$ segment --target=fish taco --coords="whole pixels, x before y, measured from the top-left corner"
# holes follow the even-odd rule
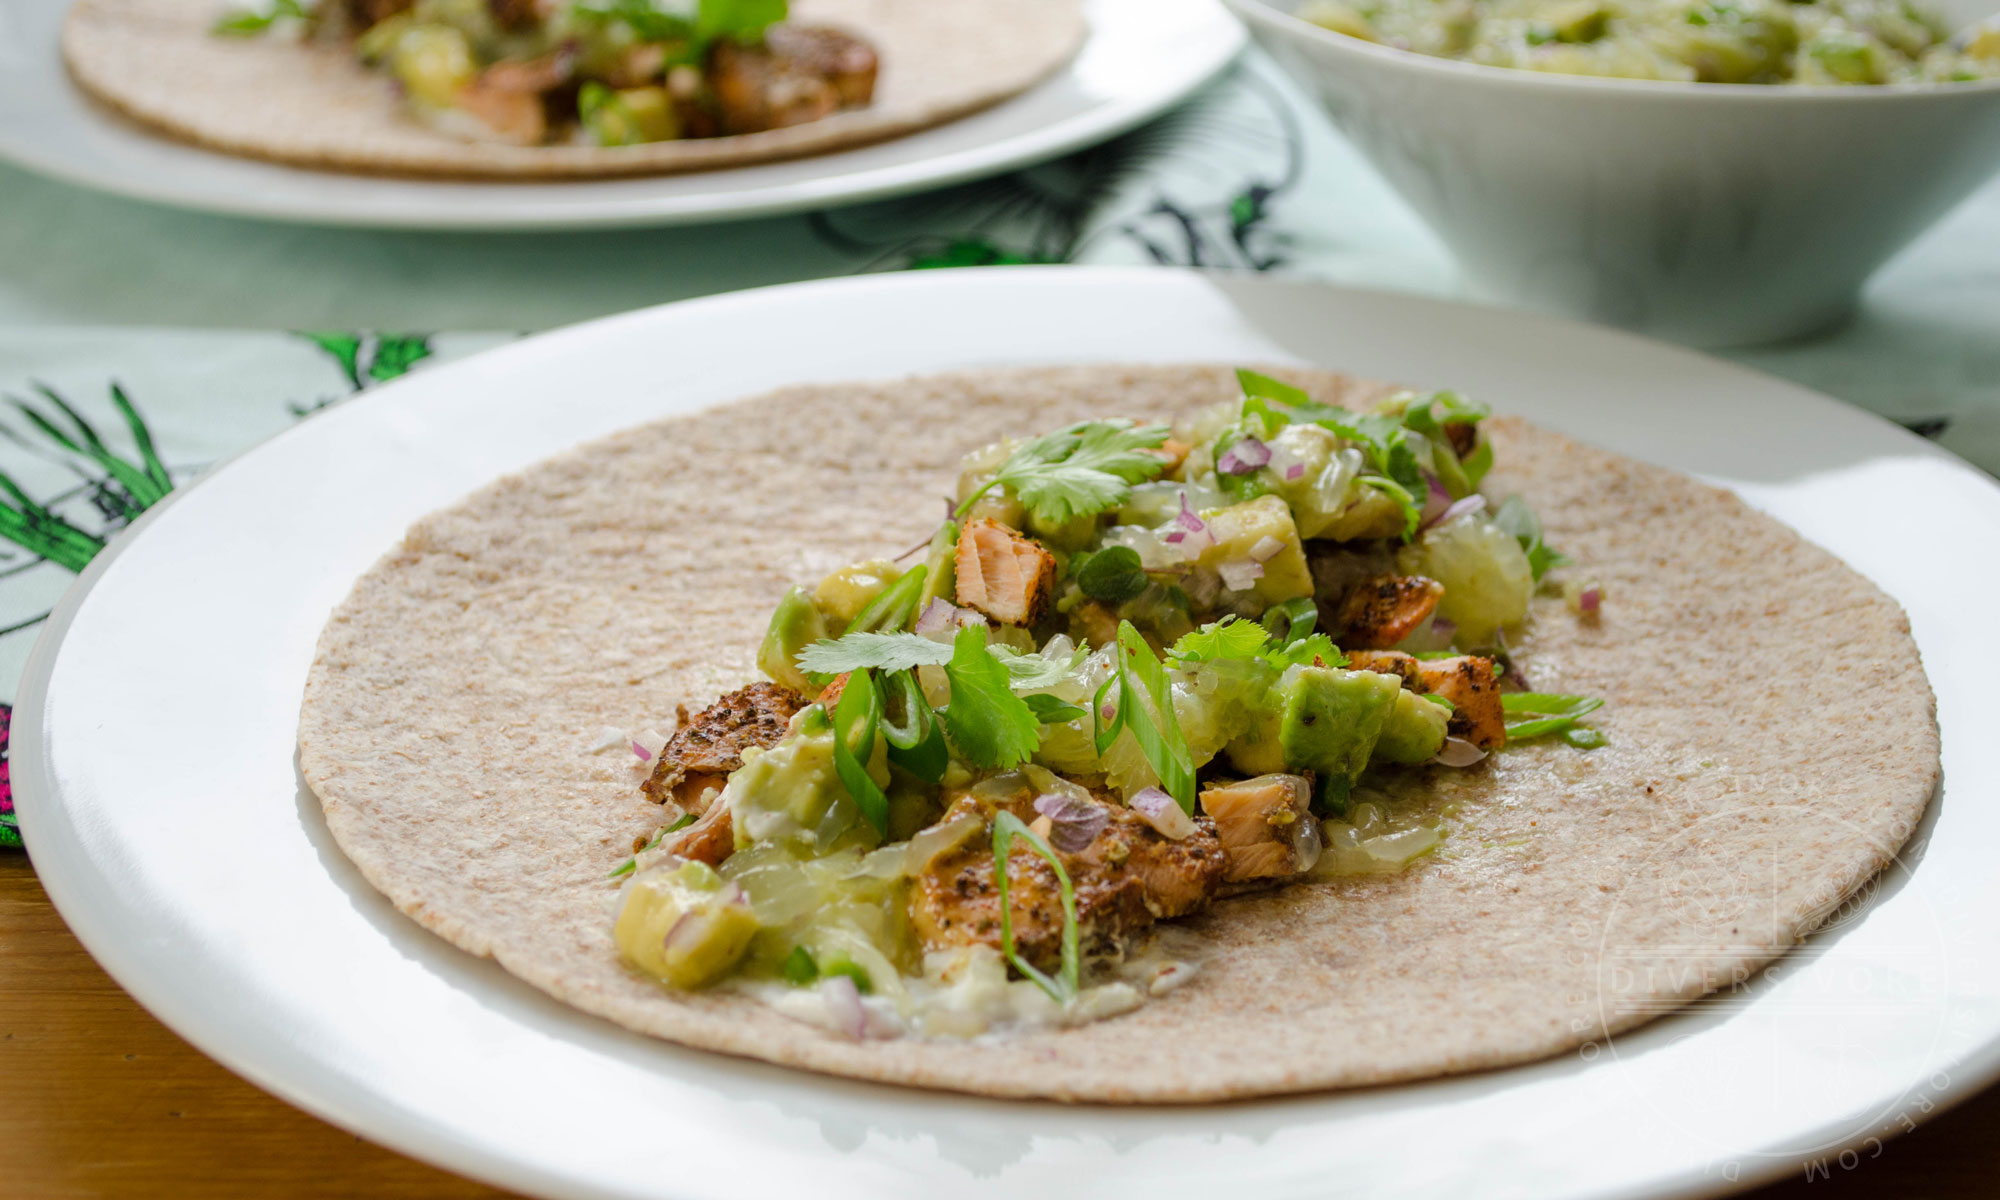
[[[1085,34],[1079,0],[769,0],[262,0],[248,8],[226,8],[216,0],[78,0],[65,21],[61,44],[71,74],[89,93],[138,120],[214,149],[301,165],[425,175],[553,178],[701,170],[813,154],[899,136],[986,107],[1031,87],[1069,60]]]
[[[1725,492],[1501,416],[1454,392],[1415,392],[1319,371],[1172,366],[987,371],[874,384],[799,387],[619,434],[510,477],[419,523],[332,615],[308,681],[300,732],[300,766],[342,848],[406,914],[580,1009],[674,1042],[849,1076],[994,1095],[1123,1102],[1186,1102],[1384,1082],[1524,1061],[1604,1036],[1743,978],[1809,931],[1891,859],[1925,809],[1940,769],[1932,696],[1902,611],[1856,572]]]

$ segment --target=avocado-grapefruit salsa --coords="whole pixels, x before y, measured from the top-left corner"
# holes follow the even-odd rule
[[[1825,85],[1973,81],[2000,77],[2000,26],[1988,24],[1955,33],[1938,13],[1912,0],[1303,0],[1299,16],[1339,33],[1423,54],[1489,65],[1567,74],[1713,83]]]
[[[1479,772],[1488,756],[1539,738],[1591,750],[1605,739],[1585,722],[1596,699],[1526,691],[1506,648],[1538,592],[1567,596],[1570,619],[1596,621],[1604,591],[1548,545],[1526,503],[1479,491],[1494,457],[1481,406],[1451,392],[1397,393],[1365,412],[1330,406],[1277,379],[1242,370],[1239,392],[1179,426],[1107,417],[976,450],[964,458],[950,510],[931,538],[898,560],[861,561],[779,597],[756,661],[765,676],[684,717],[670,739],[636,743],[662,824],[616,869],[615,943],[630,966],[672,988],[744,988],[797,1017],[850,1037],[961,1037],[1107,1018],[1173,989],[1200,966],[1168,924],[1249,891],[1404,869],[1437,850],[1446,829],[1392,799],[1442,772]]]

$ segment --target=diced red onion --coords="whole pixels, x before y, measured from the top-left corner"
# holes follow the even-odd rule
[[[1244,560],[1227,562],[1217,565],[1216,570],[1224,584],[1231,591],[1244,591],[1250,589],[1264,574],[1262,563]]]
[[[1594,615],[1600,611],[1602,596],[1602,589],[1595,586],[1584,589],[1578,596],[1579,609],[1584,613]]]
[[[868,1025],[867,1016],[856,981],[845,973],[826,976],[819,984],[819,992],[829,1016],[838,1030],[857,1041],[865,1039]]]
[[[1186,491],[1182,490],[1180,494],[1180,511],[1174,519],[1172,531],[1164,535],[1162,539],[1166,543],[1179,546],[1188,557],[1194,557],[1203,549],[1214,543],[1214,538],[1207,525],[1192,509],[1188,502]]]
[[[1261,468],[1270,462],[1272,455],[1270,447],[1257,438],[1245,436],[1234,443],[1217,459],[1216,468],[1222,474],[1237,476],[1249,474]]]
[[[1303,462],[1291,464],[1285,468],[1284,477],[1287,481],[1294,481],[1302,477],[1306,470],[1306,466]]]
[[[1171,840],[1182,840],[1194,833],[1196,828],[1192,819],[1169,794],[1157,787],[1147,787],[1133,794],[1128,800],[1128,805],[1159,833]]]
[[[1109,812],[1101,805],[1072,796],[1051,793],[1038,796],[1034,803],[1034,810],[1051,820],[1052,825],[1048,840],[1055,849],[1072,854],[1079,853],[1091,844],[1103,830],[1109,819]]]
[[[1429,528],[1435,524],[1443,524],[1456,516],[1460,516],[1486,508],[1486,497],[1475,492],[1462,500],[1454,500],[1435,518],[1426,521],[1420,528]]]
[[[1486,752],[1467,740],[1454,737],[1447,737],[1443,746],[1432,761],[1443,765],[1456,768],[1469,767],[1486,758]]]
[[[667,745],[670,738],[654,729],[646,729],[632,736],[632,750],[643,761],[650,761],[658,757]]]
[[[1264,535],[1250,547],[1249,557],[1257,563],[1264,563],[1281,552],[1287,543],[1270,535]]]
[[[957,624],[959,609],[951,603],[941,598],[933,598],[918,617],[913,627],[913,631],[920,634],[945,631],[954,628]]]

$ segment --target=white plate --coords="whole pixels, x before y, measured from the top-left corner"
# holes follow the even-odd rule
[[[2000,880],[1990,865],[2000,826],[1989,741],[2000,715],[1989,667],[2000,492],[1990,479],[1891,425],[1789,384],[1635,337],[1538,317],[1303,284],[1144,270],[1029,268],[876,276],[742,293],[651,309],[532,339],[373,390],[210,473],[99,556],[46,628],[17,708],[15,788],[38,871],[71,927],[114,976],[171,1027],[254,1082],[369,1139],[506,1187],[561,1195],[849,1198],[999,1196],[1291,1197],[1346,1192],[1439,1196],[1696,1194],[1750,1181],[1888,1134],[1992,1077],[2000,1061]],[[1593,442],[1716,478],[1847,558],[1906,604],[1938,690],[1949,793],[1934,807],[1920,866],[1885,881],[1865,913],[1783,961],[1778,976],[1594,1050],[1506,1071],[1375,1090],[1214,1107],[1138,1110],[995,1102],[839,1081],[656,1043],[575,1012],[420,930],[369,888],[333,845],[292,761],[298,699],[321,623],[355,578],[419,516],[579,440],[784,384],[1005,364],[1189,360],[1318,362],[1418,384],[1450,384]]]
[[[60,60],[56,35],[71,0],[7,0],[0,4],[0,157],[71,183],[148,201],[239,216],[346,226],[505,230],[666,225],[739,219],[815,209],[943,186],[1039,162],[1127,131],[1185,98],[1229,63],[1246,42],[1242,28],[1213,0],[1087,0],[1090,37],[1076,59],[1042,85],[993,108],[917,134],[849,151],[735,169],[632,179],[543,182],[428,181],[309,170],[224,155],[172,140],[117,116],[89,99],[71,82]]]

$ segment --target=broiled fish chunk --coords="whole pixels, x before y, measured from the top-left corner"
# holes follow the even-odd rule
[[[1429,621],[1445,591],[1441,583],[1421,576],[1385,575],[1368,579],[1354,586],[1346,595],[1333,624],[1336,642],[1345,648],[1386,649],[1403,641]]]
[[[1226,859],[1225,882],[1284,878],[1309,870],[1317,859],[1320,844],[1310,811],[1311,785],[1304,777],[1287,774],[1269,774],[1238,782],[1210,786],[1200,793],[1200,807],[1213,821]]]
[[[1506,741],[1505,714],[1492,658],[1465,655],[1452,658],[1417,662],[1417,668],[1422,685],[1419,690],[1442,697],[1454,706],[1447,728],[1449,736],[1460,738],[1484,750],[1499,749]]]
[[[742,45],[725,38],[715,42],[708,55],[707,70],[719,132],[726,134],[754,133],[818,120],[846,107],[866,105],[872,97],[877,69],[876,52],[864,42],[830,29],[782,25],[771,27],[762,45]]]
[[[734,848],[733,816],[728,804],[711,804],[694,823],[664,837],[660,846],[667,854],[703,862],[711,866],[717,866],[732,853]]]
[[[791,718],[808,704],[796,691],[768,682],[757,682],[725,695],[683,725],[667,743],[641,790],[656,803],[674,800],[690,812],[702,813],[707,805],[707,792],[721,790],[729,774],[743,765],[742,751],[750,747],[769,749],[785,737]]]
[[[1397,675],[1406,689],[1422,691],[1421,677],[1418,668],[1418,660],[1412,655],[1394,651],[1366,650],[1347,650],[1346,655],[1350,669]]]
[[[1074,887],[1081,950],[1086,957],[1117,956],[1132,935],[1159,920],[1186,915],[1205,906],[1222,882],[1225,861],[1211,822],[1197,819],[1195,833],[1177,841],[1162,836],[1124,805],[1099,797],[1105,811],[1105,827],[1078,853],[1056,852]],[[997,948],[1001,945],[999,900],[991,839],[981,835],[938,857],[915,880],[910,902],[913,925],[926,951],[981,944]],[[1063,917],[1059,881],[1049,864],[1023,841],[1016,840],[1007,859],[1011,923],[1018,953],[1041,969],[1059,966]],[[994,811],[972,794],[960,794],[943,820],[973,812],[990,819]],[[1002,806],[1025,820],[1035,819],[1032,788]]]
[[[1040,544],[986,517],[968,521],[962,530],[955,554],[955,595],[958,604],[969,607],[1002,624],[1029,625],[1040,619],[1050,604],[1058,567],[1052,554]]]

